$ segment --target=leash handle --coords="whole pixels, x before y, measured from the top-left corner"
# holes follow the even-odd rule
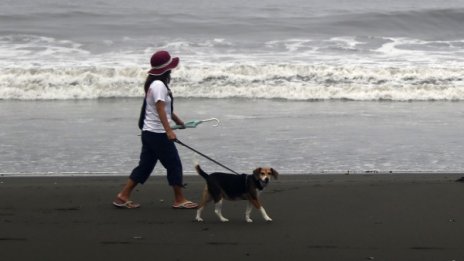
[[[233,170],[229,168],[215,160],[202,153],[191,147],[187,145],[180,141],[180,140],[177,139],[173,141],[191,150],[207,159],[228,170],[235,174],[240,175],[240,174]]]

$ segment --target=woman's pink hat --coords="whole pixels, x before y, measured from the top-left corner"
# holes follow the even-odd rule
[[[156,76],[164,74],[165,72],[173,69],[177,67],[179,63],[179,58],[177,57],[172,58],[168,51],[156,51],[152,56],[150,61],[152,68],[148,72],[148,74],[152,75],[156,75]]]

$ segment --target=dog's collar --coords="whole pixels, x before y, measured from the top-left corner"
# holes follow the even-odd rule
[[[254,175],[242,174],[245,178],[245,190],[247,190],[248,186],[248,182],[249,178],[247,177],[251,177],[255,185],[258,190],[262,190],[266,187],[268,183],[261,180],[257,178]]]
[[[263,190],[267,185],[267,183],[262,181],[263,180],[257,179],[254,175],[253,178],[256,186],[259,190]]]

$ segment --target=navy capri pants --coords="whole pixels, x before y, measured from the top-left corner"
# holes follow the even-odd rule
[[[169,140],[166,133],[156,133],[148,131],[143,131],[141,136],[142,142],[142,148],[140,156],[140,160],[138,166],[134,168],[130,176],[130,179],[137,183],[143,184],[149,177],[153,171],[158,159],[167,171],[167,177],[169,185],[174,186],[183,186],[183,173],[182,164],[176,147],[173,141]]]

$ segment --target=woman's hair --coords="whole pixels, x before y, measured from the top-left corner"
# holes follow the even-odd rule
[[[145,82],[144,87],[145,94],[147,94],[149,88],[151,84],[152,83],[156,80],[160,80],[161,81],[169,88],[170,76],[171,70],[167,71],[164,74],[160,75],[148,75]]]

